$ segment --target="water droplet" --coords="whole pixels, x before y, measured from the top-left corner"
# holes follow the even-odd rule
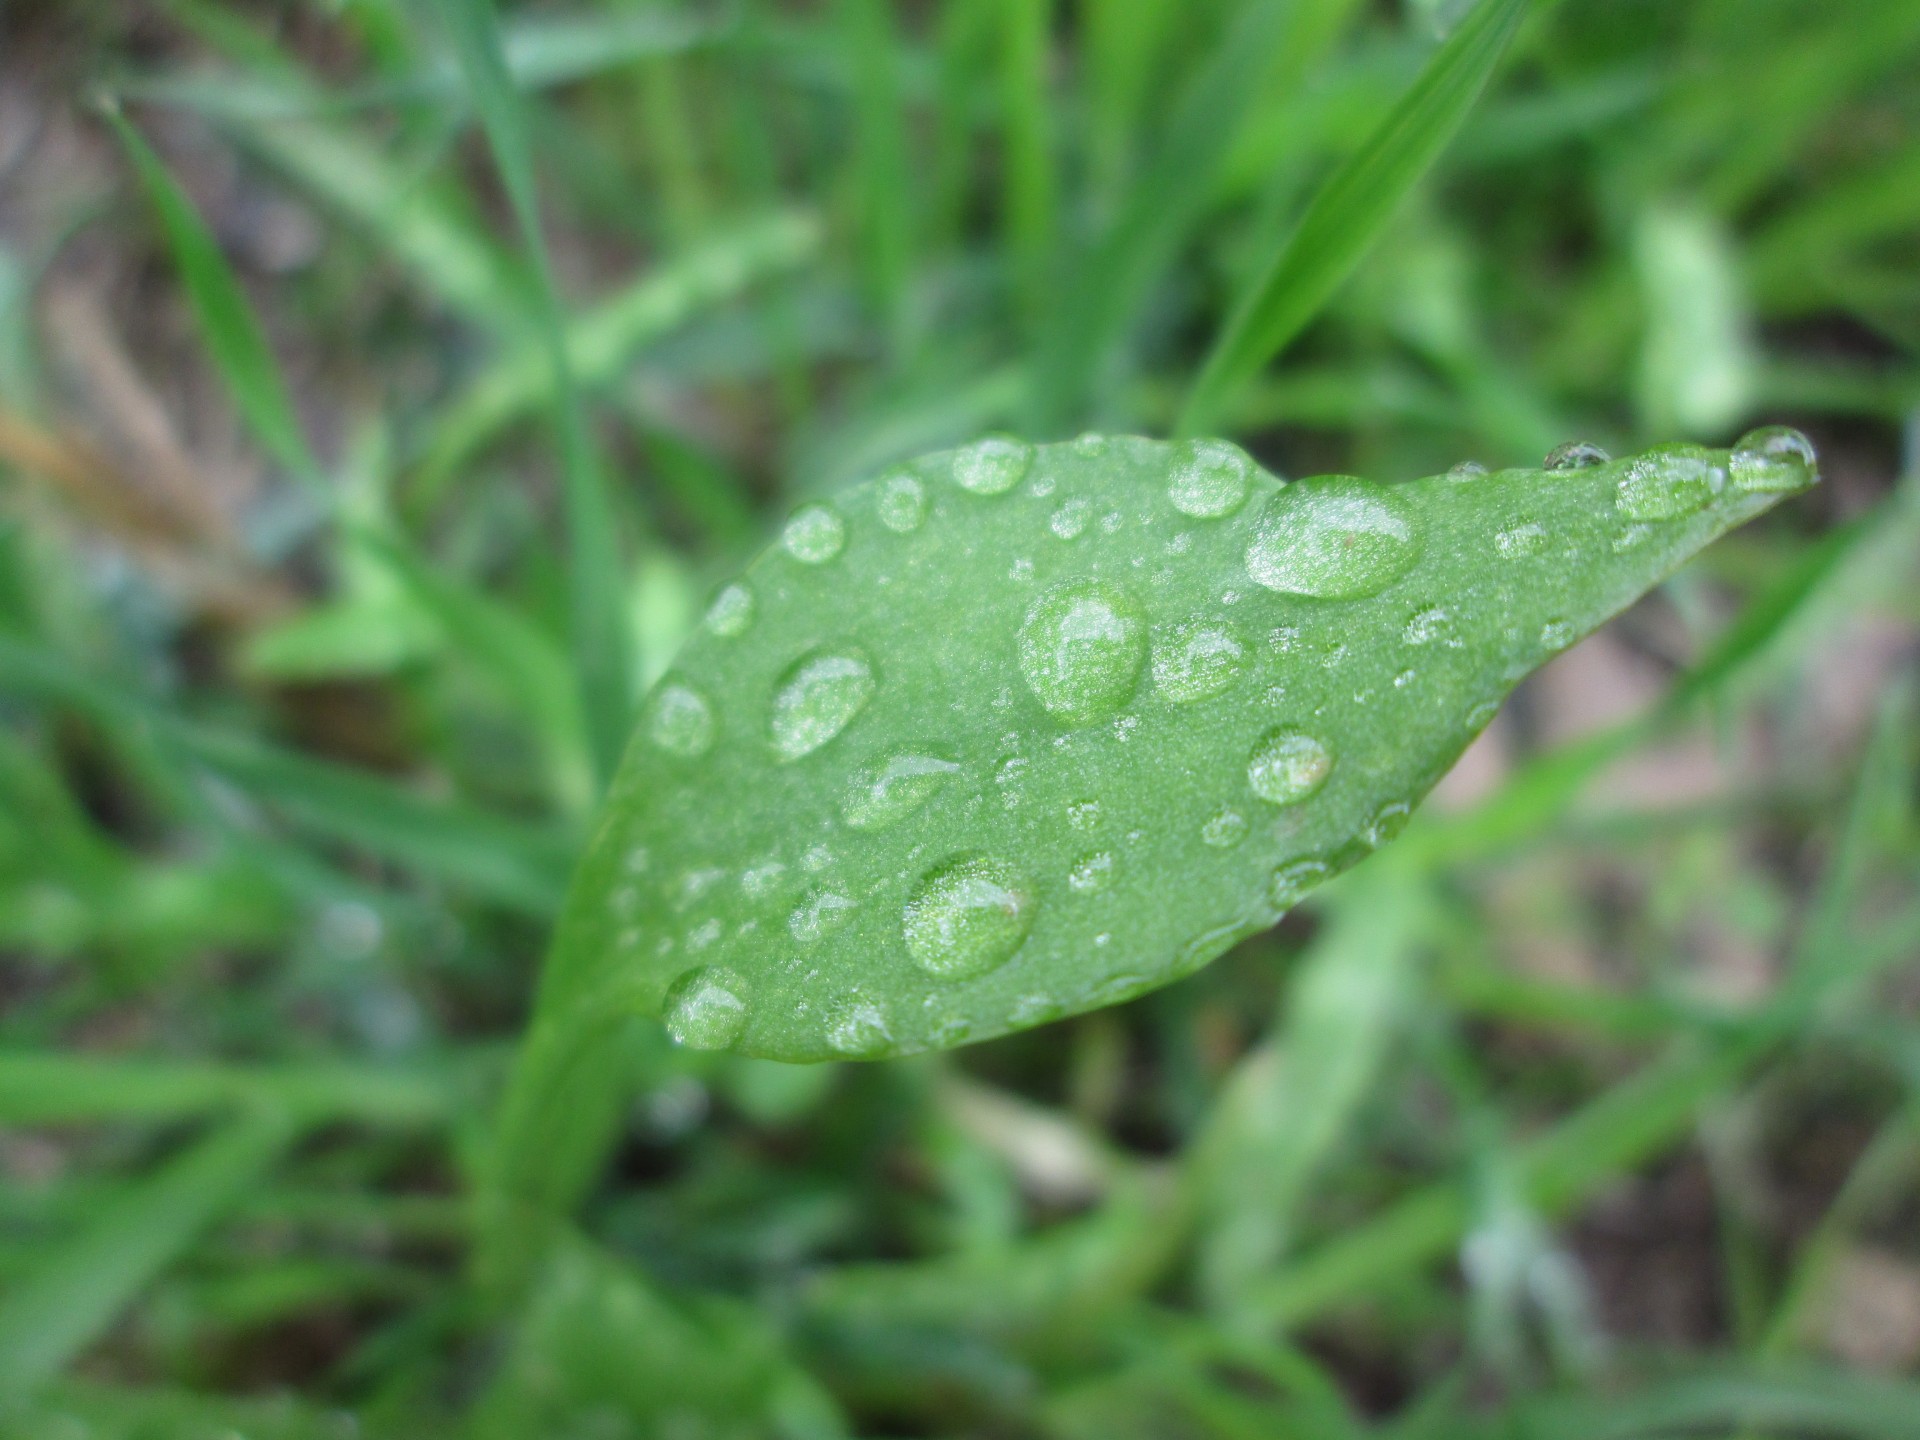
[[[802,868],[809,872],[817,874],[827,869],[833,862],[833,853],[825,843],[816,843],[803,852],[801,859]]]
[[[755,617],[756,605],[753,593],[744,583],[736,582],[727,585],[716,594],[706,613],[706,624],[713,633],[725,638],[737,638],[750,628]]]
[[[1470,731],[1477,732],[1490,724],[1498,712],[1501,704],[1500,699],[1491,699],[1479,703],[1468,712],[1465,723]]]
[[[1051,996],[1036,993],[1024,996],[1013,1005],[1009,1017],[1016,1026],[1030,1026],[1049,1022],[1060,1017],[1066,1007]]]
[[[981,975],[1007,962],[1023,942],[1033,921],[1034,903],[1029,888],[1009,863],[987,855],[963,854],[948,859],[924,874],[903,909],[902,926],[906,946],[915,963],[931,974],[942,979],[961,979]]]
[[[927,505],[925,488],[918,478],[906,471],[895,471],[882,478],[876,485],[876,511],[883,526],[896,533],[909,533],[919,528],[925,517]]]
[[[1332,867],[1323,860],[1305,859],[1284,864],[1275,869],[1270,878],[1268,889],[1268,899],[1273,908],[1283,912],[1293,907],[1307,893],[1332,875]]]
[[[1187,704],[1210,698],[1229,688],[1244,668],[1247,650],[1234,627],[1221,622],[1195,618],[1157,628],[1153,638],[1152,674],[1158,691],[1172,703]]]
[[[1202,439],[1183,442],[1174,448],[1167,496],[1174,508],[1184,514],[1200,518],[1219,518],[1232,514],[1245,502],[1255,464],[1249,455],[1239,447],[1223,440]]]
[[[1031,578],[1035,569],[1034,561],[1028,557],[1018,557],[1012,563],[1009,569],[1009,578],[1018,581],[1024,581]]]
[[[842,803],[842,818],[853,829],[872,831],[885,829],[922,807],[961,768],[958,764],[926,751],[909,748],[895,749],[853,777]]]
[[[699,966],[680,975],[667,990],[663,1004],[663,1017],[666,1028],[676,1043],[694,1050],[724,1050],[738,1039],[746,1024],[748,986],[733,970],[718,966]]]
[[[1070,803],[1067,807],[1066,814],[1069,825],[1076,830],[1085,831],[1091,830],[1098,823],[1101,816],[1101,807],[1098,801],[1089,799]]]
[[[1393,680],[1394,688],[1405,688],[1412,684],[1417,678],[1417,672],[1410,668],[1397,673]]]
[[[1291,653],[1297,649],[1300,641],[1300,631],[1296,626],[1284,625],[1270,629],[1267,639],[1269,647],[1277,653]]]
[[[1118,587],[1095,581],[1073,581],[1051,587],[1030,609],[1018,635],[1021,673],[1046,710],[1079,723],[1099,719],[1119,709],[1133,693],[1146,648],[1146,625],[1139,603]]]
[[[1565,649],[1573,643],[1577,634],[1576,627],[1569,621],[1562,619],[1556,619],[1545,622],[1540,633],[1540,642],[1543,648],[1551,652],[1557,652]]]
[[[1068,875],[1068,883],[1071,889],[1079,893],[1088,894],[1097,893],[1107,888],[1114,874],[1115,858],[1111,852],[1101,851],[1085,855],[1075,862]]]
[[[1204,843],[1215,848],[1226,849],[1235,847],[1245,839],[1250,827],[1245,817],[1235,810],[1227,808],[1216,813],[1203,824],[1201,834]]]
[[[979,495],[999,495],[1012,488],[1028,473],[1035,452],[1031,445],[1007,437],[989,437],[955,452],[952,464],[954,478],[962,488]]]
[[[1396,801],[1384,805],[1372,816],[1366,828],[1365,839],[1370,846],[1377,848],[1390,842],[1404,830],[1411,814],[1411,803],[1403,801]]]
[[[1591,468],[1607,464],[1612,459],[1606,450],[1588,442],[1575,441],[1564,444],[1556,448],[1544,458],[1543,467],[1546,471],[1558,472]]]
[[[764,900],[775,894],[780,889],[788,867],[779,861],[768,861],[744,870],[740,877],[741,890],[751,900]]]
[[[1500,531],[1496,534],[1495,541],[1498,552],[1506,559],[1536,556],[1545,549],[1548,536],[1544,526],[1536,522],[1529,522]]]
[[[1475,480],[1485,476],[1489,473],[1488,467],[1479,461],[1469,459],[1458,462],[1446,472],[1448,478],[1456,482],[1463,482]]]
[[[1651,521],[1681,518],[1703,509],[1725,487],[1727,476],[1712,452],[1691,443],[1659,446],[1631,460],[1616,488],[1616,503],[1620,511],[1636,521]]]
[[[1807,488],[1818,480],[1817,460],[1813,446],[1803,433],[1786,426],[1770,426],[1754,430],[1741,437],[1734,445],[1730,465],[1731,480],[1735,489],[1750,493],[1791,493]]]
[[[885,1012],[875,1001],[854,991],[829,1010],[826,1019],[826,1040],[833,1052],[848,1058],[872,1057],[885,1052],[893,1044],[893,1035]]]
[[[657,747],[683,759],[697,758],[711,749],[717,727],[713,708],[702,694],[683,682],[669,680],[658,687],[649,701],[643,722],[647,736]]]
[[[1450,613],[1442,607],[1430,606],[1419,611],[1409,618],[1403,631],[1403,638],[1407,644],[1421,646],[1438,643],[1452,647],[1458,645]]]
[[[812,944],[842,928],[858,907],[851,898],[828,887],[820,886],[809,890],[791,912],[788,919],[789,932],[796,941],[803,944]]]
[[[852,649],[841,651],[818,651],[802,657],[785,672],[777,687],[772,706],[770,731],[774,749],[782,761],[791,762],[820,748],[842,732],[871,700],[876,684],[872,666],[860,651]]]
[[[1089,431],[1077,436],[1072,443],[1075,453],[1084,457],[1096,458],[1104,454],[1109,447],[1109,437],[1101,433]]]
[[[835,558],[844,547],[846,536],[845,521],[835,509],[825,503],[809,503],[796,510],[787,522],[782,539],[784,547],[797,560],[806,564],[822,564]]]
[[[1296,730],[1277,729],[1268,733],[1250,752],[1247,770],[1249,783],[1255,794],[1276,805],[1297,804],[1315,793],[1325,784],[1333,765],[1333,756],[1326,746],[1316,738]]]
[[[1092,509],[1091,503],[1083,498],[1076,497],[1063,502],[1053,513],[1049,521],[1049,527],[1053,534],[1060,539],[1069,541],[1075,539],[1084,532],[1091,517]]]
[[[1328,599],[1358,598],[1378,593],[1410,568],[1419,554],[1412,522],[1391,490],[1352,476],[1322,476],[1289,484],[1267,501],[1246,554],[1247,572],[1260,584],[1274,591]]]
[[[1626,553],[1639,547],[1652,537],[1654,532],[1650,526],[1636,523],[1623,530],[1614,540],[1611,547],[1614,553]]]
[[[1027,757],[1014,756],[1004,759],[996,768],[993,780],[1002,793],[1002,802],[1005,809],[1015,809],[1025,797],[1020,785],[1031,763]]]

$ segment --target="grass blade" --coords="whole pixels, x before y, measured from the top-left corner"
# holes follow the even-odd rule
[[[1370,138],[1324,187],[1291,237],[1251,279],[1194,384],[1177,428],[1182,435],[1207,433],[1241,386],[1305,327],[1359,261],[1405,195],[1438,158],[1484,88],[1533,0],[1482,0],[1427,65],[1418,81]]]
[[[233,1121],[164,1165],[153,1177],[124,1189],[83,1231],[35,1259],[26,1272],[14,1278],[0,1306],[0,1398],[22,1398],[43,1384],[97,1339],[146,1285],[227,1209],[246,1196],[273,1167],[295,1136],[286,1118],[270,1112]]]

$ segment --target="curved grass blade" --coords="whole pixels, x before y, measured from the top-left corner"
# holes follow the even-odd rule
[[[1272,921],[1312,886],[1388,841],[1523,674],[1614,614],[1724,531],[1812,483],[1811,452],[1800,437],[1760,431],[1732,453],[1671,445],[1625,461],[1439,476],[1391,488],[1344,476],[1281,484],[1231,445],[1097,438],[1038,449],[1002,440],[931,456],[795,514],[782,539],[729,588],[647,703],[594,846],[576,876],[541,998],[543,1014],[658,1013],[681,1042],[788,1060],[877,1057],[946,1047],[1123,1000],[1186,974]]]
[[[1513,34],[1536,0],[1482,0],[1427,65],[1417,82],[1370,138],[1322,189],[1291,238],[1251,280],[1196,380],[1180,420],[1179,431],[1190,436],[1211,429],[1238,389],[1305,327],[1358,262],[1404,196],[1437,159],[1481,93]]]

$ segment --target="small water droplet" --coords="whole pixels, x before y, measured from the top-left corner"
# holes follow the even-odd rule
[[[1557,652],[1565,649],[1573,643],[1577,634],[1575,626],[1569,621],[1562,619],[1556,619],[1545,622],[1540,633],[1540,642],[1543,648],[1551,652]]]
[[[1001,791],[1003,807],[1010,810],[1016,808],[1024,797],[1020,787],[1023,778],[1031,763],[1026,757],[1014,756],[1005,759],[997,766],[994,776],[994,782]]]
[[[1246,500],[1255,466],[1250,456],[1239,447],[1223,440],[1203,439],[1187,441],[1174,447],[1168,490],[1169,502],[1181,513],[1199,518],[1220,518],[1234,513]]]
[[[1247,571],[1259,584],[1274,591],[1326,599],[1349,599],[1375,595],[1406,572],[1418,556],[1418,547],[1413,522],[1392,490],[1352,476],[1321,476],[1289,484],[1267,501],[1246,554]]]
[[[1028,886],[1009,863],[986,854],[963,854],[949,858],[923,875],[903,909],[902,931],[909,954],[921,968],[940,979],[969,979],[992,970],[1009,960],[1025,940],[1036,908]]]
[[[1403,639],[1407,644],[1418,646],[1437,644],[1454,647],[1459,644],[1454,632],[1452,617],[1444,607],[1429,606],[1411,615],[1403,630]]]
[[[1244,669],[1247,649],[1233,625],[1198,617],[1156,628],[1153,637],[1152,673],[1156,687],[1165,698],[1176,704],[1189,704],[1215,696],[1229,688]]]
[[[899,470],[888,474],[877,483],[875,501],[877,514],[883,526],[895,533],[909,533],[918,529],[925,519],[927,504],[925,486],[910,472]]]
[[[1393,680],[1395,688],[1405,689],[1417,679],[1417,672],[1410,668],[1397,673]]]
[[[1063,502],[1053,513],[1049,520],[1049,528],[1058,539],[1072,541],[1084,532],[1092,514],[1092,504],[1084,498],[1076,497]]]
[[[1087,894],[1097,893],[1107,888],[1114,874],[1115,858],[1111,852],[1101,851],[1083,856],[1073,864],[1068,876],[1068,883],[1071,889],[1078,893]]]
[[[1115,712],[1132,696],[1146,649],[1146,624],[1140,605],[1126,592],[1115,586],[1095,581],[1070,581],[1052,587],[1030,608],[1018,636],[1021,673],[1045,709],[1072,721],[1087,723]]]
[[[836,557],[844,547],[846,536],[845,522],[837,510],[824,503],[809,503],[796,510],[787,522],[782,539],[784,547],[798,561],[810,565],[826,563]]]
[[[738,1039],[746,1024],[748,987],[740,975],[723,966],[699,966],[680,975],[667,990],[663,1004],[663,1019],[668,1032],[676,1043],[694,1050],[724,1050]]]
[[[825,843],[815,843],[802,854],[801,861],[802,868],[811,873],[817,874],[827,869],[833,862],[833,853]]]
[[[1028,557],[1018,557],[1012,563],[1009,570],[1009,578],[1018,581],[1023,581],[1031,578],[1035,569],[1034,561]]]
[[[852,916],[857,907],[851,898],[826,886],[817,886],[807,892],[791,912],[788,919],[789,932],[796,941],[803,944],[813,944],[843,927]]]
[[[1465,722],[1470,731],[1477,732],[1490,724],[1498,712],[1501,704],[1500,699],[1492,699],[1481,702],[1473,707],[1467,714]]]
[[[1069,825],[1076,830],[1088,831],[1098,824],[1102,811],[1098,801],[1089,799],[1070,803],[1065,810]]]
[[[1654,531],[1649,525],[1635,523],[1623,530],[1614,540],[1611,547],[1614,553],[1626,553],[1641,546],[1654,535]]]
[[[1211,816],[1202,826],[1201,835],[1204,843],[1214,848],[1227,849],[1237,846],[1245,839],[1250,827],[1245,817],[1231,808],[1225,808]]]
[[[1411,814],[1411,803],[1403,801],[1396,801],[1384,805],[1374,813],[1366,828],[1365,839],[1370,846],[1377,848],[1390,842],[1404,830]]]
[[[1769,426],[1750,431],[1734,444],[1730,462],[1730,476],[1735,489],[1749,493],[1791,493],[1807,488],[1818,481],[1817,458],[1811,442],[1800,431],[1784,426]]]
[[[889,827],[926,804],[961,767],[944,757],[922,750],[906,747],[891,751],[852,778],[842,804],[842,817],[849,826],[858,830],[877,831]]]
[[[773,701],[770,730],[774,748],[781,761],[790,762],[813,752],[841,733],[870,701],[877,685],[870,662],[857,649],[816,651],[796,661],[780,679]]]
[[[1300,631],[1296,626],[1284,625],[1271,629],[1267,636],[1269,648],[1278,653],[1291,653],[1299,647]]]
[[[1024,442],[1005,437],[989,437],[955,452],[952,464],[954,478],[962,488],[979,495],[1000,495],[1015,486],[1029,472],[1035,449]]]
[[[657,687],[648,703],[643,724],[648,738],[657,747],[683,759],[694,759],[706,753],[712,747],[717,727],[714,711],[705,697],[691,686],[679,681],[668,681]]]
[[[1249,784],[1257,796],[1277,805],[1292,805],[1309,798],[1325,784],[1333,765],[1333,755],[1321,741],[1300,731],[1281,728],[1270,732],[1251,750],[1247,768]]]
[[[1446,473],[1448,478],[1456,482],[1472,481],[1486,476],[1489,472],[1488,467],[1479,461],[1468,459],[1456,463]]]
[[[870,1057],[885,1053],[893,1043],[892,1031],[885,1012],[878,1003],[858,992],[853,992],[828,1010],[826,1017],[826,1041],[835,1053],[848,1058]]]
[[[778,861],[769,861],[745,869],[740,876],[741,891],[751,900],[763,900],[772,896],[780,889],[787,871],[786,865]]]
[[[1616,503],[1620,511],[1635,521],[1654,521],[1681,518],[1704,509],[1727,484],[1727,475],[1711,451],[1689,443],[1655,447],[1630,461],[1616,488]]]
[[[1575,441],[1563,444],[1550,452],[1543,461],[1543,469],[1553,472],[1562,472],[1596,467],[1610,463],[1611,457],[1605,449],[1589,442]]]
[[[1009,1017],[1015,1025],[1024,1027],[1050,1022],[1064,1013],[1065,1006],[1050,996],[1036,993],[1021,997],[1012,1007]]]
[[[1323,860],[1305,859],[1287,863],[1276,868],[1269,879],[1268,898],[1273,908],[1283,912],[1290,909],[1312,889],[1330,877],[1333,872],[1332,867]]]
[[[756,602],[752,591],[743,582],[734,582],[723,587],[715,596],[706,613],[706,624],[713,633],[724,638],[737,638],[751,628],[756,612]]]
[[[1500,531],[1496,534],[1495,542],[1498,552],[1505,558],[1521,558],[1539,555],[1545,548],[1548,536],[1544,526],[1536,522],[1529,522]]]

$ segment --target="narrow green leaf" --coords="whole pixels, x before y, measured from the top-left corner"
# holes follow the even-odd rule
[[[54,1376],[105,1331],[140,1291],[208,1226],[252,1189],[273,1167],[294,1137],[290,1123],[278,1114],[262,1114],[233,1121],[174,1158],[150,1178],[127,1187],[78,1234],[36,1257],[25,1274],[13,1277],[0,1304],[0,1399],[22,1398]]]
[[[888,1055],[946,1047],[1115,1002],[1180,977],[1269,924],[1314,884],[1388,841],[1522,675],[1604,621],[1724,531],[1812,483],[1811,450],[1790,432],[1759,432],[1732,453],[1672,445],[1620,462],[1445,475],[1389,488],[1342,476],[1280,484],[1232,445],[1097,437],[1039,449],[1000,439],[929,457],[795,513],[784,534],[724,595],[648,701],[593,850],[576,875],[541,1004],[659,1013],[682,1042],[789,1060]]]
[[[1426,65],[1418,81],[1362,147],[1326,184],[1288,241],[1250,279],[1191,391],[1178,428],[1190,436],[1210,429],[1242,385],[1301,331],[1348,275],[1387,222],[1399,202],[1439,156],[1486,85],[1512,36],[1536,0],[1482,0]]]
[[[837,21],[854,79],[853,171],[857,187],[857,217],[863,278],[870,296],[896,344],[903,339],[908,316],[908,293],[914,242],[911,226],[917,208],[909,201],[915,185],[905,148],[897,69],[898,41],[891,7],[886,0],[839,0]]]
[[[628,657],[620,555],[612,503],[575,382],[539,213],[531,145],[521,97],[507,68],[492,0],[439,0],[439,9],[485,129],[537,279],[539,328],[549,359],[551,415],[560,446],[564,481],[572,641],[591,749],[601,778],[610,772],[627,725],[629,701]]]
[[[1001,90],[1005,129],[1004,192],[1003,206],[1015,271],[1015,290],[1028,317],[1035,320],[1048,311],[1056,225],[1057,193],[1048,83],[1053,0],[1001,0],[1004,8],[1001,27]]]

